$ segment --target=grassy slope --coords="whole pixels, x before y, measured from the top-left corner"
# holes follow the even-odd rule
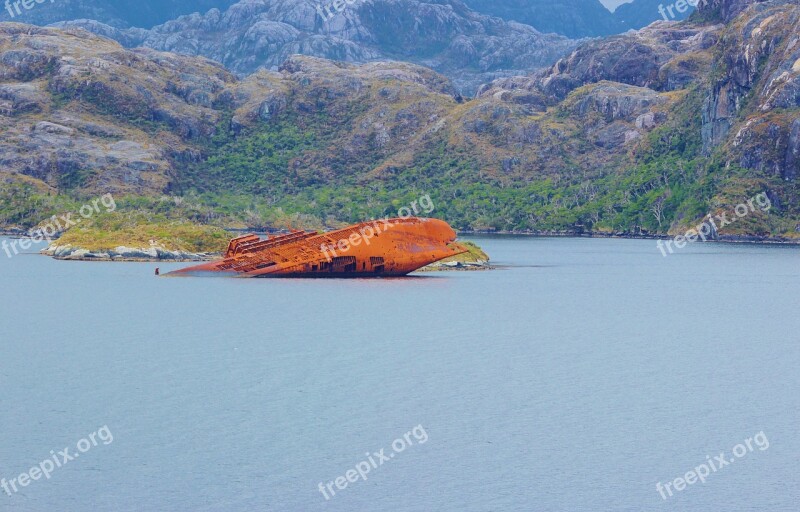
[[[90,219],[68,230],[58,241],[58,245],[69,245],[92,251],[110,250],[122,246],[133,248],[146,248],[157,246],[172,251],[180,251],[196,253],[220,253],[224,251],[231,237],[229,233],[220,228],[195,224],[179,221],[171,221],[162,216],[148,216],[137,213],[118,213],[114,212]]]

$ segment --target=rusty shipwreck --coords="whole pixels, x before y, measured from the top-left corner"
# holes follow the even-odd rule
[[[380,220],[358,224],[343,229],[325,233],[298,231],[263,239],[255,235],[246,235],[232,240],[223,259],[176,271],[168,274],[174,276],[211,275],[225,274],[238,277],[267,278],[290,277],[308,277],[331,278],[404,276],[429,264],[466,252],[466,248],[456,242],[456,233],[447,223],[441,220],[411,217]]]

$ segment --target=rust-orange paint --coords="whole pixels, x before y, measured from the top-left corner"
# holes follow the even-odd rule
[[[413,218],[396,218],[363,223],[327,233],[296,231],[262,240],[254,234],[232,239],[223,259],[176,271],[169,275],[227,274],[239,277],[362,277],[403,276],[437,261],[466,252],[466,248],[456,242],[456,233],[446,222],[435,219]]]

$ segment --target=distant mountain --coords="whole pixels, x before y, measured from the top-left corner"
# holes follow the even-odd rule
[[[631,28],[638,28],[662,18],[657,6],[666,0],[637,0],[632,4],[623,5],[613,15],[597,0],[464,0],[469,7],[480,13],[501,17],[506,20],[527,24],[544,33],[556,33],[572,38],[593,37],[620,33]],[[182,16],[194,13],[204,14],[213,8],[224,11],[239,0],[139,0],[134,2],[126,0],[55,0],[55,2],[34,3],[32,8],[26,9],[21,5],[15,10],[11,1],[11,12],[5,9],[0,0],[0,22],[13,21],[38,25],[46,25],[58,22],[78,20],[93,20],[117,28],[151,28]],[[283,0],[270,0],[263,2],[276,11],[296,8],[295,2]],[[335,0],[308,0],[310,6],[335,11]],[[346,9],[370,3],[374,0],[359,0],[352,5],[346,4]],[[689,13],[679,13],[673,9],[676,19],[684,19]],[[429,3],[446,4],[454,2],[434,0]],[[671,20],[672,15],[665,11]]]
[[[37,0],[32,8],[26,10],[21,3],[16,10],[12,5],[11,12],[1,7],[4,2],[0,2],[0,22],[11,21],[39,25],[45,25],[61,21],[81,19],[92,19],[118,28],[135,27],[149,28],[185,14],[196,12],[205,12],[212,8],[225,9],[238,0],[58,0],[41,3]]]
[[[679,7],[675,1],[665,0],[635,0],[630,3],[623,4],[614,11],[614,17],[628,28],[638,29],[644,27],[655,21],[661,20],[668,21],[680,21],[686,19],[695,11],[694,7],[684,0]]]
[[[464,0],[467,5],[479,12],[488,14],[530,25],[542,32],[560,34],[573,38],[602,36],[620,33],[630,28],[622,23],[597,0]]]
[[[225,11],[213,9],[204,14],[187,15],[150,29],[120,29],[94,21],[60,22],[59,27],[77,26],[114,39],[128,47],[140,46],[187,55],[203,56],[224,64],[229,69],[242,76],[260,69],[276,69],[291,55],[300,54],[356,63],[390,59],[406,61],[427,66],[451,78],[463,92],[471,94],[483,83],[499,77],[516,75],[547,67],[576,46],[578,42],[553,34],[542,34],[529,26],[477,13],[458,0],[368,0],[345,6],[339,13],[333,8],[331,17],[325,9],[329,5],[311,0],[242,0]]]

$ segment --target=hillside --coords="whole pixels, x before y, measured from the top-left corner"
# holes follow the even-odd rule
[[[530,76],[504,79],[483,86],[477,99],[464,101],[447,79],[426,68],[400,62],[345,64],[309,57],[292,56],[277,72],[261,71],[242,80],[208,60],[144,50],[127,51],[114,42],[87,33],[0,24],[0,178],[3,182],[0,224],[31,225],[66,207],[62,200],[113,192],[122,209],[153,209],[173,218],[215,223],[242,222],[250,226],[305,222],[331,225],[394,213],[423,194],[432,195],[436,215],[463,229],[644,233],[678,232],[709,214],[724,211],[764,191],[774,204],[769,216],[758,214],[722,233],[793,236],[799,221],[797,179],[800,163],[800,8],[795,2],[763,2],[737,14],[738,7],[724,3],[705,6],[686,23],[657,23],[641,31],[585,43],[549,69]]]

